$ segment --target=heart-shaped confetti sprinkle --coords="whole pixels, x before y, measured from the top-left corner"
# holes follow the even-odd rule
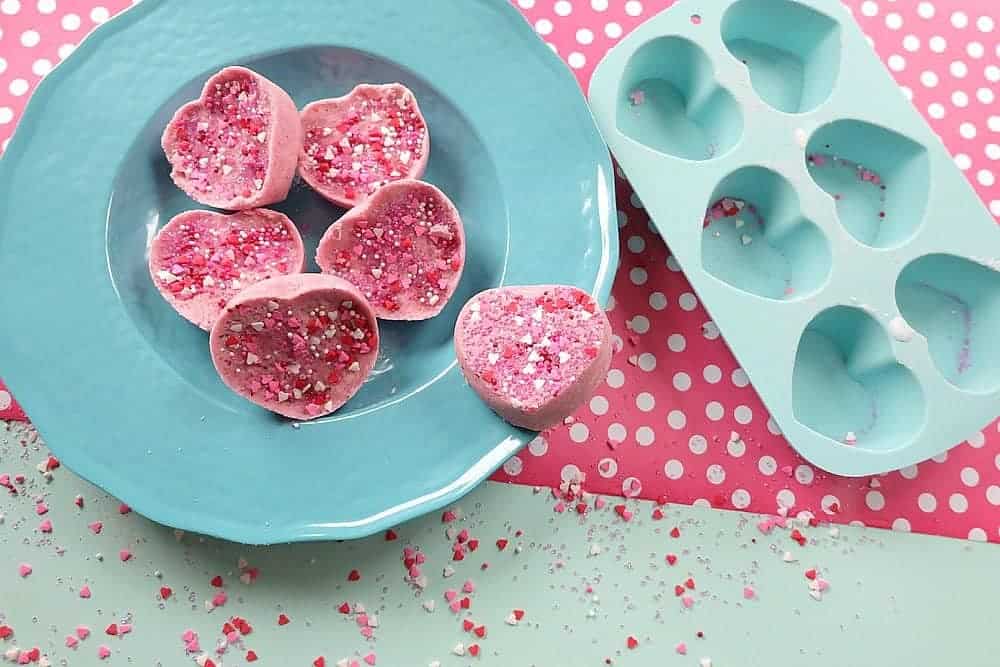
[[[279,626],[283,626],[289,624],[290,620],[288,616],[281,612],[278,617],[277,622]]]
[[[637,639],[633,636],[628,636],[626,640],[626,644],[629,649],[634,649],[638,647],[639,643]]]
[[[676,555],[674,554],[667,554],[666,557],[666,562],[671,566],[675,565],[678,559]]]
[[[681,533],[680,532],[679,528],[675,526],[671,530],[669,534],[671,538],[679,538]]]
[[[480,647],[476,644],[470,644],[467,649],[469,654],[474,657],[478,656],[480,651]]]

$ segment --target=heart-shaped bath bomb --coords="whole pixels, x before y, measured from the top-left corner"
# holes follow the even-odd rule
[[[199,203],[228,210],[244,210],[268,205],[286,199],[295,172],[302,143],[302,127],[294,103],[285,91],[256,72],[242,67],[226,67],[206,81],[200,99],[185,104],[175,114],[162,135],[162,147],[172,166],[171,176],[175,184]]]
[[[373,368],[378,353],[379,335],[374,313],[362,294],[351,284],[339,278],[322,274],[299,274],[278,277],[255,284],[237,295],[228,305],[212,329],[210,344],[213,362],[222,380],[237,393],[260,406],[290,418],[308,420],[335,412],[357,392]]]
[[[490,407],[509,423],[531,430],[541,430],[559,423],[590,397],[607,375],[612,357],[611,326],[605,314],[589,294],[571,286],[546,285],[490,289],[474,296],[462,309],[455,327],[455,346],[460,367],[469,384]]]
[[[428,129],[413,93],[400,83],[378,85],[360,84],[344,97],[316,101],[303,108],[301,115],[304,139],[298,168],[303,179],[320,194],[333,203],[349,208],[361,203],[383,185],[397,180],[421,178],[425,169],[430,150]]]
[[[229,300],[243,289],[257,282],[282,275],[300,273],[304,267],[304,252],[302,240],[293,223],[283,214],[267,209],[256,209],[226,215],[209,211],[188,211],[175,216],[158,232],[150,247],[149,267],[154,283],[167,301],[180,314],[204,330],[210,329]]]
[[[465,241],[462,221],[453,203],[436,187],[422,181],[404,180],[385,185],[362,205],[348,212],[327,230],[317,248],[316,261],[324,272],[344,278],[357,286],[370,302],[379,318],[393,320],[424,320],[440,313],[458,285],[465,261]]]

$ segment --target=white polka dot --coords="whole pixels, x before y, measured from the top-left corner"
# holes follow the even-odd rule
[[[69,31],[74,31],[80,28],[81,20],[78,15],[71,13],[63,16],[61,20],[61,25],[64,30]]]
[[[977,527],[970,530],[968,534],[968,539],[975,541],[983,542],[987,541],[987,534],[985,530]]]
[[[809,485],[814,481],[814,471],[810,466],[803,464],[796,467],[794,473],[796,479],[800,484]]]
[[[692,380],[688,374],[683,372],[678,372],[673,377],[673,387],[679,391],[686,391],[692,387]]]
[[[644,239],[640,236],[634,235],[629,238],[627,242],[627,247],[630,252],[637,253],[641,253],[645,248],[645,243]]]
[[[646,447],[654,443],[655,439],[655,432],[650,426],[641,426],[636,429],[635,436],[636,441],[639,446]]]
[[[723,405],[717,401],[712,401],[707,403],[705,409],[705,413],[708,418],[713,421],[720,421],[724,416],[725,411]]]
[[[987,125],[989,129],[993,132],[1000,132],[1000,116],[992,115],[987,120]]]
[[[594,10],[599,12],[606,11],[608,7],[608,0],[591,0],[591,5]]]
[[[581,473],[578,467],[573,464],[567,464],[562,467],[560,474],[560,479],[564,481],[572,482],[581,479]]]
[[[0,3],[0,12],[7,15],[14,15],[18,13],[21,7],[19,0],[2,0]]]
[[[912,100],[913,96],[913,90],[907,86],[900,86],[900,90],[905,98],[908,100]]]
[[[633,332],[640,334],[644,334],[648,332],[650,327],[650,323],[648,318],[642,315],[637,315],[631,319],[629,323]]]
[[[880,491],[872,490],[865,495],[865,502],[868,508],[874,511],[879,511],[883,509],[885,505],[885,500],[883,495]]]
[[[535,30],[541,35],[547,35],[551,33],[553,29],[553,25],[551,21],[545,18],[538,20],[535,24]]]
[[[879,10],[877,3],[872,0],[865,0],[861,5],[861,12],[864,16],[869,17],[873,17],[877,15]]]
[[[920,46],[920,39],[916,36],[912,34],[909,34],[904,37],[902,44],[904,49],[910,52],[914,52],[918,50]]]
[[[678,300],[679,305],[682,310],[691,311],[697,307],[698,301],[694,294],[687,292],[681,294]]]
[[[713,364],[708,364],[703,370],[703,376],[706,381],[712,384],[716,384],[721,380],[722,374],[721,369],[717,366]]]
[[[686,347],[686,340],[683,335],[675,333],[669,336],[667,340],[667,344],[669,349],[674,352],[682,352]]]
[[[675,257],[673,255],[669,255],[666,260],[666,265],[668,269],[672,272],[680,272],[681,268]]]
[[[995,176],[991,171],[986,169],[982,169],[977,172],[977,179],[980,184],[984,186],[991,187],[995,182]]]
[[[720,464],[711,464],[706,470],[706,478],[708,482],[714,485],[719,485],[724,482],[726,475],[725,469]]]
[[[7,67],[7,61],[2,57],[0,57],[0,74],[2,74],[6,71]]]
[[[995,23],[991,16],[983,15],[978,18],[976,24],[978,30],[984,33],[988,33],[993,31]]]
[[[942,36],[936,35],[932,36],[928,43],[932,51],[936,53],[942,53],[947,47],[947,42]]]
[[[581,53],[575,51],[570,53],[567,59],[568,64],[575,69],[580,69],[586,64],[586,60],[585,56]]]
[[[935,11],[934,5],[930,2],[920,2],[917,9],[917,12],[920,17],[924,19],[929,19],[934,17]]]
[[[619,388],[623,386],[625,381],[624,374],[619,369],[612,369],[608,371],[607,380],[607,384],[613,388]]]
[[[57,51],[59,58],[63,60],[67,58],[76,48],[74,44],[67,43],[60,46]]]
[[[968,106],[969,100],[968,95],[963,91],[954,91],[951,96],[951,98],[953,105],[959,108],[963,108]]]
[[[1000,160],[1000,145],[991,143],[985,147],[984,151],[988,159],[996,161],[996,160]]]
[[[732,372],[731,377],[732,384],[737,387],[740,388],[746,387],[749,383],[749,379],[745,371],[741,368],[737,368]]]
[[[623,424],[615,422],[609,425],[607,432],[608,439],[613,442],[621,443],[626,440],[628,433],[626,428]]]
[[[11,108],[7,107],[0,107],[0,125],[6,124],[10,123],[13,119],[13,112]]]
[[[12,404],[12,398],[10,393],[5,390],[0,390],[0,410],[5,410],[9,408]]]
[[[938,463],[944,463],[948,458],[948,452],[946,451],[931,457],[931,460]]]
[[[700,455],[704,454],[708,448],[708,441],[704,436],[696,434],[691,436],[688,442],[689,449],[693,454]]]
[[[934,495],[925,491],[918,496],[918,506],[922,512],[929,513],[935,511],[937,505],[937,501]]]
[[[606,307],[605,306],[605,311],[608,312],[613,311],[616,306],[616,301],[614,295],[609,295]]]
[[[654,292],[649,295],[648,303],[653,310],[662,311],[667,305],[668,301],[666,296],[661,292]]]
[[[939,82],[939,79],[936,73],[930,70],[924,70],[920,76],[920,80],[923,85],[928,88],[933,88],[937,86]]]
[[[693,507],[706,508],[706,509],[711,508],[711,504],[709,500],[704,498],[698,498],[693,501],[692,504]]]
[[[967,75],[968,71],[968,67],[964,62],[955,60],[949,65],[949,70],[954,77],[959,78],[963,78]]]
[[[769,476],[774,474],[777,469],[777,464],[774,458],[768,455],[764,455],[758,461],[758,470],[763,474]]]
[[[667,416],[667,422],[670,427],[675,430],[683,429],[686,424],[686,416],[684,412],[680,410],[671,410]]]
[[[893,12],[886,15],[885,22],[887,27],[892,30],[897,30],[901,28],[903,23],[902,17],[897,13]]]
[[[32,70],[35,75],[42,77],[48,74],[52,69],[52,63],[47,59],[42,58],[35,61],[32,66]]]
[[[38,32],[34,30],[26,30],[21,35],[20,40],[22,45],[29,48],[36,46],[40,41],[40,36]]]
[[[981,87],[976,90],[976,96],[979,102],[983,104],[993,104],[995,97],[993,91],[989,88]]]
[[[562,16],[568,16],[572,11],[572,4],[567,0],[558,0],[554,6],[554,10],[557,15]]]
[[[588,45],[592,43],[594,38],[593,32],[586,28],[582,28],[577,30],[575,38],[577,42],[583,45]]]
[[[888,65],[891,70],[898,72],[904,70],[906,66],[906,60],[901,55],[897,54],[891,54],[888,59]]]
[[[535,0],[518,0],[519,6],[525,9],[532,9],[535,5]]]
[[[657,361],[655,355],[647,352],[639,355],[637,363],[640,369],[647,372],[653,371],[656,367]]]
[[[989,503],[995,506],[1000,505],[1000,486],[994,485],[990,485],[986,490],[986,498]]]
[[[960,170],[964,171],[970,168],[972,163],[971,158],[966,154],[960,153],[955,155],[954,160],[956,165]]]
[[[962,493],[954,493],[949,496],[949,506],[952,511],[956,513],[963,513],[967,511],[968,507],[968,500]]]
[[[38,0],[37,5],[37,10],[42,14],[50,14],[54,12],[56,8],[56,0]]]
[[[971,139],[975,137],[977,132],[975,125],[969,122],[963,122],[959,128],[959,132],[962,137],[967,139]]]
[[[635,477],[626,477],[622,483],[622,495],[626,497],[636,497],[640,495],[642,490],[642,485],[640,480]]]
[[[609,22],[605,27],[605,33],[609,38],[614,39],[618,39],[622,35],[623,31],[621,27],[618,23],[614,22]]]
[[[583,443],[589,438],[589,428],[583,423],[578,422],[573,424],[572,424],[569,430],[569,435],[572,440],[577,443]]]
[[[635,402],[637,409],[643,412],[649,412],[653,410],[655,406],[655,398],[651,393],[643,392],[636,396]]]
[[[790,509],[795,506],[796,498],[794,493],[788,489],[783,489],[776,494],[776,500],[779,506]]]
[[[751,501],[751,495],[746,489],[735,489],[731,495],[731,501],[734,508],[743,510],[748,507]]]
[[[984,70],[984,75],[987,80],[991,82],[1000,82],[1000,67],[993,65],[988,65]]]
[[[753,415],[751,408],[744,405],[739,405],[734,410],[733,416],[738,423],[744,425],[748,424],[752,421]]]
[[[968,24],[968,16],[964,12],[960,11],[955,11],[951,16],[951,21],[952,25],[956,28],[961,29],[965,28]]]
[[[617,213],[618,221],[618,225],[620,229],[628,225],[628,219],[627,214],[623,211],[619,210]]]
[[[838,497],[833,495],[823,495],[821,502],[821,507],[824,513],[832,515],[838,513],[833,508],[835,505],[839,511],[840,507],[840,501]]]
[[[514,455],[505,462],[502,469],[510,476],[518,476],[522,471],[523,467],[523,463],[519,456]]]
[[[975,59],[982,58],[985,52],[983,44],[979,42],[974,41],[967,44],[966,49],[966,53],[971,57]]]
[[[633,207],[639,209],[643,209],[643,204],[637,193],[633,191],[630,195],[630,202]]]
[[[928,105],[927,110],[929,116],[935,119],[939,119],[944,118],[945,112],[944,106],[939,103],[935,102]]]
[[[93,22],[98,24],[106,22],[110,17],[110,12],[104,6],[98,6],[91,10],[90,17]]]
[[[891,525],[892,529],[899,532],[910,532],[911,528],[910,523],[906,518],[901,517],[894,520]]]
[[[665,475],[668,479],[675,480],[680,479],[683,475],[684,469],[683,465],[679,460],[671,459],[665,463],[663,470]]]
[[[594,395],[590,401],[589,406],[592,413],[598,416],[604,415],[609,410],[609,402],[604,396],[598,395]]]
[[[22,96],[26,94],[29,89],[29,85],[27,81],[20,78],[18,78],[11,81],[9,88],[10,93],[15,96]]]
[[[606,478],[614,477],[617,473],[618,468],[617,463],[613,458],[603,458],[598,463],[598,473],[601,477]]]
[[[702,334],[705,339],[710,340],[716,340],[721,334],[717,325],[712,321],[710,320],[702,324]]]
[[[635,267],[629,272],[630,281],[636,285],[642,285],[647,281],[648,275],[645,269],[641,267]]]
[[[539,435],[530,441],[528,447],[528,451],[534,456],[539,457],[545,455],[548,449],[548,445],[547,441],[543,436]]]
[[[989,208],[991,212],[995,216],[1000,217],[1000,199],[990,201]]]
[[[773,418],[769,416],[766,424],[768,431],[774,435],[782,435],[781,429],[777,423]]]
[[[625,4],[625,10],[628,15],[633,17],[638,16],[642,13],[643,9],[641,2],[637,0],[628,0]]]
[[[738,458],[744,456],[746,449],[745,442],[740,438],[731,438],[727,443],[727,451],[731,457]]]

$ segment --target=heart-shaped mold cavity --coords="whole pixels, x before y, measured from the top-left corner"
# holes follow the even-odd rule
[[[743,132],[743,119],[740,107],[730,92],[717,84],[710,60],[699,46],[684,38],[670,36],[653,39],[642,46],[631,57],[624,71],[617,105],[616,122],[618,129],[628,137],[655,150],[689,160],[702,161],[720,156],[735,146]]]
[[[896,300],[900,313],[907,323],[927,338],[930,355],[936,366],[950,383],[963,389],[979,392],[990,392],[1000,388],[1000,346],[996,343],[1000,335],[1000,272],[964,258],[945,254],[934,254],[919,258],[905,267],[896,283]]]
[[[742,167],[728,176],[715,188],[705,215],[701,246],[701,257],[704,268],[715,277],[733,286],[756,295],[777,300],[797,299],[813,293],[825,283],[831,269],[831,255],[828,240],[821,230],[801,214],[798,196],[789,182],[774,171],[761,167]]]
[[[840,443],[878,451],[888,451],[906,446],[922,429],[926,420],[925,398],[921,387],[910,370],[898,363],[893,354],[887,333],[873,317],[863,310],[845,306],[836,306],[817,315],[806,328],[800,338],[794,364],[792,395],[794,416],[803,425]]]
[[[730,7],[722,21],[722,38],[728,50],[748,68],[753,88],[764,102],[778,110],[790,113],[810,112],[828,99],[834,87],[840,68],[840,29],[837,20],[792,0],[741,0]]]
[[[814,181],[836,200],[838,216],[843,227],[859,242],[876,248],[889,248],[902,245],[916,233],[923,221],[930,183],[930,172],[927,151],[923,146],[887,128],[855,120],[839,120],[819,128],[808,142],[806,154],[807,166]]]

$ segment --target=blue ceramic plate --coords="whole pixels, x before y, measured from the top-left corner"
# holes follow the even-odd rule
[[[530,437],[497,419],[466,386],[453,358],[452,329],[461,305],[475,292],[502,284],[565,283],[580,286],[606,301],[618,259],[611,162],[571,73],[504,0],[319,0],[246,4],[243,0],[146,0],[96,32],[40,85],[0,166],[0,314],[9,323],[0,328],[1,371],[56,453],[70,467],[151,518],[169,525],[249,543],[360,537],[452,502],[486,477]],[[468,238],[468,263],[457,293],[442,315],[424,323],[387,323],[382,330],[383,352],[372,378],[349,404],[331,418],[299,425],[283,421],[231,394],[214,374],[205,334],[182,320],[161,299],[146,270],[148,245],[157,228],[180,211],[199,207],[173,186],[158,142],[162,127],[181,102],[195,98],[206,76],[231,63],[252,67],[285,88],[300,107],[312,99],[342,95],[359,82],[402,82],[414,91],[430,126],[433,147],[426,178],[447,192],[463,214]],[[308,258],[324,228],[343,212],[298,185],[279,208],[297,222],[307,240]]]

